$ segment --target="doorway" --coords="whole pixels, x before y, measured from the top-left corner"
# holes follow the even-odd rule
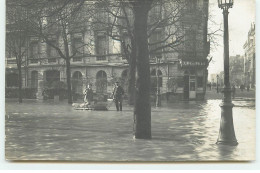
[[[189,98],[189,75],[184,75],[184,80],[183,78],[184,83],[183,92],[183,98],[184,100],[188,100]]]
[[[195,99],[196,97],[196,79],[195,81],[196,77],[194,76],[190,76],[189,83],[190,83],[189,90],[189,99]]]

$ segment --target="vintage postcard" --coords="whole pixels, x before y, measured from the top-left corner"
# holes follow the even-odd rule
[[[6,0],[5,81],[5,161],[56,161],[87,162],[177,162],[226,161],[254,161],[256,156],[256,114],[255,103],[256,81],[255,38],[255,0],[104,0]]]

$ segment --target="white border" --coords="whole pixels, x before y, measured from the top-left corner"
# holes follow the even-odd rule
[[[41,163],[9,162],[5,161],[4,150],[4,118],[5,120],[4,111],[4,85],[5,77],[4,79],[5,69],[5,58],[4,54],[5,32],[5,20],[4,16],[5,12],[5,0],[0,0],[0,82],[1,80],[0,87],[0,170],[38,170],[81,170],[85,169],[92,170],[120,170],[124,169],[131,170],[172,170],[202,170],[200,169],[209,170],[215,170],[219,169],[230,170],[260,170],[259,154],[259,150],[258,146],[259,142],[259,138],[257,138],[257,145],[256,162],[236,163],[208,163],[190,164],[192,163],[184,164],[173,163],[171,164],[116,164],[111,163],[103,164],[97,164],[75,163],[54,163],[56,162]],[[256,54],[257,57],[259,52],[258,48],[260,48],[259,36],[258,34],[260,30],[258,29],[259,25],[259,19],[258,19],[260,12],[259,10],[256,10],[257,15],[256,20],[256,26],[257,30],[256,39],[256,47],[257,45]],[[259,98],[259,94],[260,93],[256,92],[256,100],[257,98],[256,106],[256,115],[257,123],[256,127],[257,131],[256,136],[259,136],[259,128],[260,112],[258,108],[259,104],[258,100]],[[259,88],[259,73],[260,69],[256,68],[256,79],[257,92]],[[258,9],[260,6],[260,0],[256,0],[256,8]],[[260,61],[256,57],[257,66],[260,66]]]

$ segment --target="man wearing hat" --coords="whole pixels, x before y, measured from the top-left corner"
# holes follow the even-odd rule
[[[124,92],[123,88],[119,85],[119,82],[117,82],[116,81],[115,86],[113,90],[113,99],[115,102],[116,108],[118,112],[119,110],[122,111],[122,102],[123,98],[122,97],[124,93]]]

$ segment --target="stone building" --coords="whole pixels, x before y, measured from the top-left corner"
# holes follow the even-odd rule
[[[255,57],[255,25],[256,24],[252,23],[251,27],[248,33],[248,37],[243,47],[244,47],[245,54],[244,55],[244,82],[247,86],[248,84],[250,88],[255,88],[255,68],[256,64]]]
[[[229,65],[230,71],[230,81],[231,85],[234,85],[239,86],[243,84],[244,84],[244,57],[239,55],[235,55],[237,56],[230,56],[230,67]]]
[[[205,94],[208,72],[207,73],[208,62],[207,57],[209,53],[210,45],[207,38],[208,22],[208,0],[194,0],[189,2],[187,7],[181,10],[182,16],[179,24],[184,34],[184,42],[178,46],[178,50],[167,48],[161,49],[161,51],[150,55],[150,65],[152,85],[152,89],[157,89],[157,81],[162,95],[169,93],[181,99],[189,100],[190,99],[203,99]],[[109,96],[112,91],[115,80],[120,80],[125,89],[127,88],[128,63],[123,54],[120,42],[114,39],[101,30],[92,30],[88,28],[88,30],[75,33],[71,36],[72,41],[70,47],[70,52],[75,47],[80,47],[80,53],[71,59],[71,69],[72,89],[73,93],[82,94],[87,84],[89,83],[93,84],[93,89],[95,93],[102,93]],[[65,61],[59,55],[55,49],[36,37],[31,36],[28,40],[28,50],[25,56],[26,62],[23,66],[22,73],[23,79],[22,83],[24,87],[33,88],[37,88],[37,98],[41,99],[46,82],[60,81],[66,83],[66,74]],[[17,86],[17,75],[15,59],[7,49],[6,54],[6,87]],[[158,28],[149,39],[149,43],[159,41],[160,37],[165,37],[165,32],[168,28]],[[91,46],[79,46],[91,42]],[[150,12],[155,13],[160,8],[156,8]],[[59,37],[52,42],[60,42]],[[158,78],[159,80],[153,80]]]

